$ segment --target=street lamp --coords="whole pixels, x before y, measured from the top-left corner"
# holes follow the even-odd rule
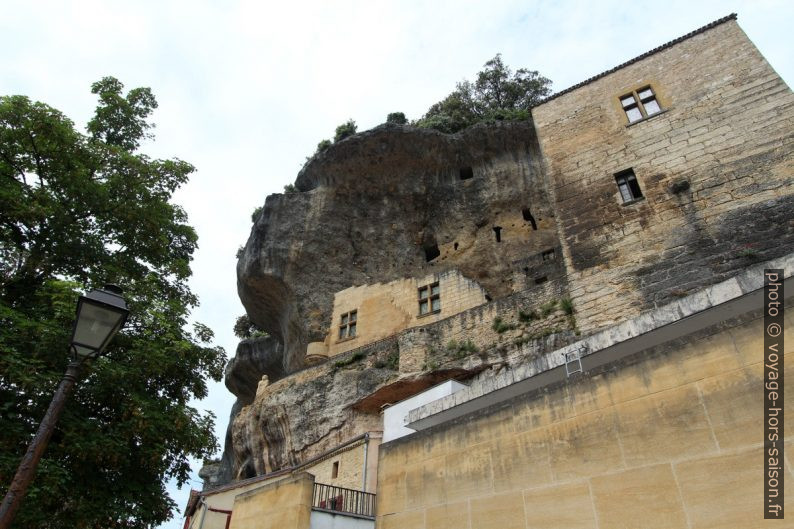
[[[129,313],[120,288],[113,285],[107,285],[102,289],[96,289],[79,298],[70,346],[71,359],[38,430],[21,462],[0,507],[0,529],[8,529],[35,474],[36,468],[53,432],[68,397],[79,375],[80,368],[86,359],[95,358],[101,355],[109,343],[124,324]]]

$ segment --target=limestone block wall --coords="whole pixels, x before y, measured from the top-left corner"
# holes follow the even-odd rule
[[[450,270],[436,274],[428,274],[420,277],[402,279],[383,284],[378,284],[350,287],[335,294],[332,315],[332,326],[323,344],[328,356],[334,356],[395,334],[405,329],[435,322],[487,302],[485,291],[474,281],[465,277],[457,270]],[[418,289],[438,282],[440,293],[440,310],[419,315]],[[342,315],[355,310],[357,314],[356,334],[354,338],[339,339],[339,327]],[[310,344],[308,352],[318,355],[320,349],[314,344]]]
[[[309,473],[300,473],[236,496],[234,503],[233,513],[229,529],[247,529],[255,527],[259,529],[309,529],[314,478]]]
[[[233,509],[236,495],[244,493],[256,489],[270,482],[269,480],[262,480],[251,483],[239,483],[234,486],[221,487],[217,491],[205,495],[204,500],[209,507],[219,510],[230,511]],[[208,510],[204,512],[203,506],[199,505],[191,519],[186,529],[226,529],[227,514]]]
[[[376,528],[407,528],[550,529],[640,527],[647,529],[766,528],[763,518],[762,321],[756,316],[714,328],[635,355],[608,370],[570,380],[566,384],[521,397],[503,405],[381,445]],[[786,322],[786,377],[794,377],[794,313],[789,309]],[[787,480],[794,476],[790,451],[784,461]],[[784,400],[789,410],[794,403],[794,396],[789,391]],[[794,449],[794,434],[786,435],[786,448]],[[787,507],[794,507],[789,496]]]
[[[794,244],[794,227],[790,221],[794,186],[794,95],[733,20],[728,20],[539,105],[532,112],[544,160],[562,242],[571,293],[580,311],[580,325],[585,331],[611,324],[730,276],[756,261],[778,257]],[[647,86],[652,87],[663,112],[630,125],[618,98]],[[632,168],[645,198],[625,206],[617,188],[615,173]]]
[[[374,493],[376,488],[378,451],[380,441],[379,434],[370,439],[366,449],[367,477],[366,487],[362,489],[364,484],[365,446],[364,441],[357,443],[315,463],[300,468],[302,470],[315,476],[315,482],[357,490],[363,490]],[[334,477],[334,469],[336,465],[336,477]]]

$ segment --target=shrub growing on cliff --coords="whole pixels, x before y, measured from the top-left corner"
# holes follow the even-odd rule
[[[242,340],[243,339],[254,338],[268,336],[268,333],[258,328],[250,319],[246,313],[237,318],[233,327],[233,331],[235,335]]]
[[[392,113],[389,113],[385,122],[393,124],[403,125],[407,123],[406,115],[402,112],[396,112]]]
[[[331,140],[326,139],[322,139],[318,144],[316,150],[316,154],[319,153],[323,152],[329,148],[332,144]]]
[[[203,324],[186,331],[189,312],[198,302],[189,289],[190,262],[198,240],[182,208],[170,202],[173,192],[186,181],[194,167],[181,160],[153,160],[135,151],[152,127],[146,120],[157,104],[148,87],[124,92],[120,81],[107,77],[91,86],[100,103],[85,135],[76,131],[73,123],[56,109],[23,96],[0,96],[0,404],[0,492],[6,487],[43,415],[68,362],[67,350],[79,291],[114,282],[122,287],[130,310],[129,322],[108,347],[107,355],[85,366],[16,519],[14,528],[151,528],[170,518],[176,506],[164,486],[173,477],[180,485],[189,481],[190,458],[204,459],[216,452],[212,415],[192,408],[190,401],[207,396],[207,378],[219,380],[223,373],[225,351],[211,345],[213,332]]]
[[[441,101],[431,106],[425,116],[414,123],[418,127],[431,128],[448,133],[457,132],[480,121],[499,120],[519,120],[528,119],[531,108],[551,93],[551,81],[535,71],[521,68],[514,72],[502,61],[501,54],[497,54],[494,58],[485,63],[483,70],[478,73],[474,83],[466,80],[459,83],[454,91]]]
[[[351,119],[346,122],[338,126],[335,131],[334,141],[335,143],[355,134],[357,131],[357,126],[354,120]]]

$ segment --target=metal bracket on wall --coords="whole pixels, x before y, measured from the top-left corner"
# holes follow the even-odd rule
[[[584,351],[585,347],[580,347],[575,350],[570,352],[565,352],[565,362],[566,376],[569,377],[573,374],[579,372],[583,372],[581,360],[581,356]]]

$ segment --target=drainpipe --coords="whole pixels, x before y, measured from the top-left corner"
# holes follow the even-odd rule
[[[364,437],[364,443],[363,472],[363,478],[362,491],[367,492],[367,477],[368,455],[368,446],[370,437],[368,431]]]
[[[201,501],[203,505],[203,508],[201,520],[198,529],[202,529],[203,527],[206,516],[206,511],[207,513],[208,506],[203,497]]]

